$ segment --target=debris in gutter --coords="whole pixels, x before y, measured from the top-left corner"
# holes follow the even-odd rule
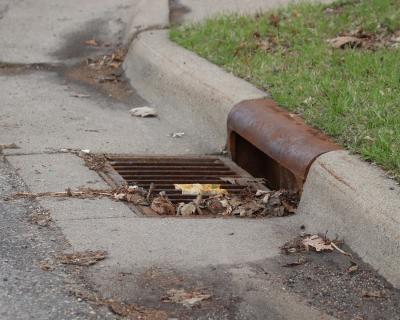
[[[7,149],[19,149],[21,148],[14,143],[10,143],[12,144],[0,144],[0,152],[1,154],[2,150]]]
[[[84,41],[84,44],[88,46],[95,46],[95,47],[99,46],[98,42],[94,39],[92,39]]]
[[[303,257],[299,257],[298,259],[290,262],[288,262],[281,266],[286,267],[293,267],[305,264],[307,261],[307,259]]]
[[[184,136],[186,134],[183,132],[174,132],[170,134],[170,137],[175,138],[180,138]]]
[[[211,295],[197,290],[190,292],[188,292],[183,289],[172,289],[167,292],[167,296],[163,298],[162,297],[162,302],[166,302],[180,304],[190,308],[200,304],[202,301],[207,300],[211,298]]]
[[[387,295],[385,291],[383,290],[366,290],[362,292],[362,296],[366,298],[384,299],[388,298],[387,297]]]
[[[150,208],[158,214],[163,215],[175,215],[176,213],[176,209],[174,205],[168,198],[165,193],[166,192],[160,192],[159,196],[155,197],[152,201]]]
[[[318,235],[311,235],[313,236],[308,236],[304,239],[303,239],[302,243],[304,246],[306,251],[308,252],[311,248],[317,252],[326,251],[332,251],[335,249],[334,248],[331,241]]]
[[[155,109],[147,106],[145,106],[141,107],[133,108],[129,111],[132,116],[140,117],[144,118],[145,117],[156,117],[157,115],[157,113]]]
[[[36,224],[39,226],[44,227],[48,226],[52,220],[51,216],[50,215],[50,211],[48,210],[45,210],[41,211],[36,211],[30,214],[29,219],[31,223]]]
[[[82,266],[88,266],[93,265],[106,258],[107,256],[107,252],[105,251],[100,250],[96,251],[91,251],[77,252],[69,254],[65,254],[59,257],[58,259],[62,264],[66,264]]]
[[[91,96],[87,94],[76,93],[72,93],[70,94],[72,97],[81,98],[88,98]]]

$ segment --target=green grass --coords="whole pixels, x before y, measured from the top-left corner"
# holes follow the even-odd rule
[[[274,12],[268,12],[252,17],[234,15],[217,17],[200,24],[173,28],[169,34],[172,40],[240,77],[271,93],[274,100],[287,110],[301,115],[307,123],[322,130],[348,149],[359,154],[365,159],[376,163],[389,171],[395,178],[400,178],[400,48],[381,48],[376,50],[356,49],[333,49],[326,40],[336,37],[341,32],[349,32],[361,27],[367,32],[379,33],[386,36],[400,30],[400,0],[352,0],[336,2],[330,5],[304,3],[290,6]],[[275,45],[268,51],[260,47],[260,42],[267,40]],[[272,13],[281,18],[278,27],[270,22]],[[335,9],[328,15],[326,8]]]

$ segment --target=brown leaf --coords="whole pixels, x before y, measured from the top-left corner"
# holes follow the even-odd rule
[[[269,24],[275,27],[279,27],[280,19],[281,18],[277,15],[271,14],[268,19],[269,19]]]
[[[91,40],[87,40],[83,43],[89,46],[97,46],[95,47],[99,46],[98,42],[94,39],[89,39]]]
[[[330,241],[326,240],[321,237],[317,235],[313,235],[305,238],[302,242],[306,249],[308,251],[310,247],[314,249],[318,252],[323,251],[333,251],[334,249]]]
[[[263,39],[265,40],[261,40],[258,44],[259,49],[263,50],[264,51],[270,51],[272,48],[272,46],[269,40],[267,39]]]
[[[51,271],[55,268],[54,267],[51,262],[47,260],[44,260],[39,262],[39,267],[44,271]]]
[[[347,47],[353,48],[360,47],[362,44],[362,40],[359,38],[352,36],[341,36],[331,39],[328,40],[328,43],[330,43],[332,47],[339,49],[343,49]]]
[[[386,292],[383,290],[364,290],[362,294],[364,296],[362,297],[369,298],[386,299],[387,297]]]
[[[133,193],[134,194],[130,193],[126,194],[126,201],[130,203],[132,203],[138,205],[142,204],[146,204],[146,202],[143,196],[139,194]]]
[[[172,202],[168,199],[166,195],[161,195],[155,198],[154,198],[150,206],[152,210],[161,215],[175,215],[176,211],[175,207]]]
[[[107,257],[107,253],[108,252],[99,250],[97,251],[91,251],[77,252],[70,254],[66,254],[60,257],[59,256],[59,260],[62,264],[66,264],[82,266],[89,266],[95,264],[100,261],[105,259]]]
[[[287,263],[282,266],[284,267],[293,267],[305,264],[308,261],[305,258],[301,257],[297,260],[293,261]]]
[[[260,38],[261,36],[260,32],[256,31],[254,32],[253,33],[253,37],[256,38]]]
[[[355,264],[351,266],[347,269],[347,272],[351,274],[351,273],[355,273],[359,269],[357,264]]]

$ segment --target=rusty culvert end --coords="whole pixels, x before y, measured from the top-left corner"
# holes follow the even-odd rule
[[[284,189],[296,192],[301,192],[309,169],[313,161],[321,154],[341,148],[320,132],[307,126],[300,118],[285,111],[278,107],[272,99],[257,99],[244,101],[236,105],[231,111],[228,117],[228,147],[232,160],[255,177],[266,179],[268,187],[272,189]]]

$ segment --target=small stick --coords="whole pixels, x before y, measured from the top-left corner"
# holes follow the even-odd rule
[[[150,184],[150,186],[146,197],[146,201],[149,202],[151,195],[154,190],[155,186],[153,182]]]
[[[341,253],[352,258],[352,255],[346,252],[341,249],[336,245],[335,244],[334,242],[331,242],[331,245],[337,250]]]
[[[199,215],[203,215],[203,213],[200,207],[200,202],[201,202],[203,197],[202,193],[199,193],[196,198],[194,202],[196,209],[196,210]]]

